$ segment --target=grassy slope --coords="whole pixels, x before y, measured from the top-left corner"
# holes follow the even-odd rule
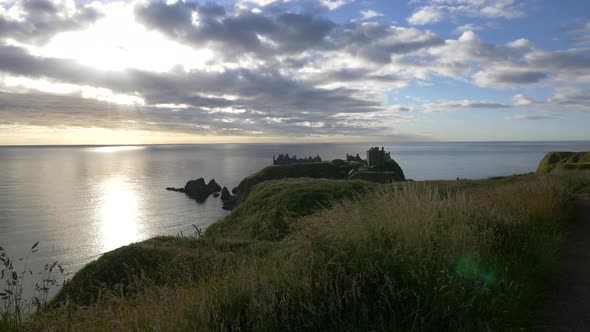
[[[482,181],[455,181],[381,186],[358,199],[345,200],[333,207],[314,213],[319,205],[308,204],[319,198],[329,202],[329,196],[347,197],[350,190],[366,192],[368,183],[303,179],[266,182],[255,188],[238,209],[199,240],[165,237],[119,249],[86,268],[91,270],[80,274],[85,279],[100,279],[117,259],[124,263],[133,250],[143,250],[155,259],[145,261],[145,268],[154,270],[144,278],[126,278],[126,295],[104,290],[101,299],[86,309],[75,302],[42,312],[29,322],[31,328],[46,327],[62,330],[110,330],[114,328],[152,330],[310,330],[501,330],[527,326],[540,292],[544,288],[563,234],[562,223],[568,216],[568,200],[573,189],[586,190],[590,182],[588,173],[546,176],[532,175]],[[82,284],[73,281],[69,288],[79,292]],[[249,231],[257,228],[265,235],[260,239]]]
[[[579,170],[590,169],[590,152],[570,152],[554,151],[546,154],[540,163],[537,169],[537,173],[547,173],[556,170]]]
[[[268,181],[253,187],[244,199],[243,203],[226,218],[210,226],[207,233],[211,236],[265,240],[279,240],[288,234],[290,223],[300,217],[308,215],[316,211],[331,205],[335,201],[363,194],[376,185],[365,181],[334,180],[303,178]]]
[[[338,160],[340,162],[332,162],[328,161],[322,162],[285,165],[269,166],[243,179],[238,186],[238,195],[242,201],[252,187],[264,181],[288,178],[303,178],[344,179],[348,179],[348,173],[351,169],[360,167],[361,165],[355,162],[347,162]]]

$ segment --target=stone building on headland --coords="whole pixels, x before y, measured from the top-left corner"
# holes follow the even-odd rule
[[[273,165],[280,165],[297,164],[304,163],[321,162],[322,160],[320,156],[318,155],[315,157],[300,158],[298,159],[295,155],[291,157],[287,154],[283,155],[284,154],[280,154],[276,159],[274,155],[273,156]]]
[[[367,166],[376,168],[377,169],[382,169],[385,167],[385,163],[387,160],[391,160],[391,157],[389,152],[385,152],[384,147],[382,147],[380,151],[378,147],[371,147],[367,152]]]
[[[346,155],[346,161],[350,162],[352,161],[359,162],[364,164],[365,162],[360,156],[357,152],[356,156],[351,155],[347,154]]]

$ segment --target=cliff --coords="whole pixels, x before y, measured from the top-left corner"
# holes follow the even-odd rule
[[[547,173],[556,170],[577,170],[590,169],[590,152],[572,152],[554,151],[546,154],[540,163],[536,171],[538,173]]]

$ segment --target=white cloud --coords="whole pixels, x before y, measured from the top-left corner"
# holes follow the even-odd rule
[[[459,26],[454,29],[454,33],[458,35],[462,35],[464,33],[468,31],[477,31],[482,30],[482,27],[478,25],[470,23],[471,24],[467,24]]]
[[[360,10],[361,18],[357,20],[367,20],[378,17],[382,17],[385,16],[381,13],[374,10]]]
[[[436,23],[448,18],[467,17],[475,18],[479,17],[486,18],[500,18],[509,19],[519,17],[525,15],[520,5],[517,4],[515,0],[427,0],[419,1],[412,1],[412,3],[421,3],[407,20],[411,25],[423,25]]]
[[[423,25],[435,23],[440,21],[444,17],[445,13],[443,9],[435,6],[426,6],[421,8],[417,11],[412,14],[407,20],[410,24],[415,25]]]
[[[512,98],[514,102],[514,105],[519,106],[528,106],[533,104],[536,103],[535,101],[528,97],[523,94],[518,94],[512,97]]]
[[[345,5],[352,3],[355,0],[320,0],[321,5],[329,9],[330,10],[335,10]]]

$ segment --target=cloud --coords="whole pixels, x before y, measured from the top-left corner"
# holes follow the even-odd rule
[[[436,23],[448,18],[468,17],[473,18],[499,18],[510,19],[526,15],[516,0],[425,0],[423,1],[413,1],[420,4],[406,21],[413,25],[424,25]]]
[[[537,83],[548,77],[548,73],[540,70],[525,70],[527,69],[520,70],[513,68],[508,68],[506,69],[483,71],[479,72],[474,76],[476,84],[483,87],[508,87],[520,84],[526,84]]]
[[[507,120],[519,121],[524,120],[529,120],[527,121],[534,120],[541,120],[556,119],[556,117],[551,115],[531,115],[526,114],[522,115],[517,115],[506,117]]]
[[[436,23],[442,20],[445,14],[445,13],[442,7],[434,6],[425,6],[420,8],[410,16],[407,20],[410,24],[415,25],[423,25]]]
[[[40,44],[45,42],[59,32],[83,29],[98,19],[101,15],[98,9],[91,5],[81,6],[77,5],[73,2],[41,0],[23,0],[0,6],[0,38],[11,38],[23,42],[28,42]]]
[[[536,103],[537,102],[528,97],[523,94],[518,94],[512,97],[515,106],[528,106]]]
[[[182,43],[188,43],[200,48],[206,47],[218,49],[220,55],[231,60],[246,53],[255,55],[260,60],[287,54],[294,55],[309,51],[328,52],[344,51],[353,56],[360,56],[368,60],[379,63],[389,63],[392,55],[412,52],[420,49],[442,44],[444,42],[431,32],[411,28],[395,27],[371,23],[358,24],[350,23],[340,25],[326,19],[320,18],[311,14],[285,13],[270,15],[248,11],[220,17],[211,18],[205,15],[198,15],[198,24],[193,24],[192,18],[198,11],[198,6],[177,2],[173,4],[149,3],[136,8],[136,16],[146,27],[159,31]]]
[[[469,24],[465,24],[457,27],[453,30],[454,33],[458,35],[462,35],[464,33],[468,31],[473,31],[471,32],[482,30],[482,27],[478,25],[470,23]]]
[[[573,36],[570,38],[570,42],[577,45],[581,46],[585,46],[590,44],[590,22],[585,22],[585,23],[578,26],[570,30],[570,34]]]
[[[360,11],[361,17],[358,19],[356,19],[353,21],[369,20],[373,18],[381,17],[385,16],[383,14],[374,10],[362,10]]]
[[[362,25],[352,24],[344,27],[337,33],[331,36],[331,48],[345,51],[354,56],[359,56],[363,58],[376,63],[384,64],[391,63],[391,56],[414,52],[419,50],[444,44],[444,41],[433,33],[412,28],[394,27],[387,27],[379,24],[371,23],[360,24]]]
[[[343,6],[349,4],[353,2],[355,0],[320,0],[321,5],[329,9],[330,10],[334,10],[338,9]]]
[[[323,89],[305,85],[270,70],[255,72],[243,69],[227,70],[217,73],[193,70],[164,73],[155,73],[132,69],[119,72],[112,72],[97,70],[76,63],[71,60],[46,58],[29,55],[22,49],[11,46],[0,47],[0,71],[14,75],[48,80],[52,82],[63,82],[80,86],[106,87],[116,94],[138,94],[147,104],[140,109],[159,110],[160,122],[175,123],[174,128],[185,126],[177,122],[187,121],[199,124],[201,117],[227,121],[229,116],[220,118],[219,114],[231,114],[232,122],[214,122],[218,124],[236,123],[249,120],[248,131],[291,133],[298,133],[302,123],[324,123],[323,128],[332,133],[354,132],[355,126],[342,123],[332,118],[334,114],[358,114],[388,110],[381,103],[356,97],[357,91],[345,88]],[[74,95],[69,91],[55,100],[63,100],[63,104],[70,103],[70,116],[77,118],[81,115],[74,109],[85,107],[94,113],[103,103],[81,102],[80,89],[74,89]],[[37,108],[43,99],[37,96],[30,99],[20,98],[20,110]],[[185,105],[172,113],[169,108],[157,107],[163,104]],[[104,125],[103,120],[93,122],[89,120],[88,126]],[[65,116],[62,105],[55,102],[51,107],[62,107],[60,115]],[[378,132],[386,128],[374,128],[365,132]],[[343,73],[350,78],[356,73]],[[132,118],[139,113],[129,113]],[[79,125],[75,119],[71,125]],[[194,113],[195,117],[184,118]],[[27,123],[37,125],[29,119]],[[272,119],[283,119],[276,123]],[[171,117],[166,120],[165,115]]]
[[[585,107],[590,109],[590,91],[588,90],[575,87],[564,87],[556,90],[554,94],[549,101],[556,104],[561,105],[567,105],[580,106]]]
[[[474,109],[488,109],[509,108],[513,106],[513,105],[487,101],[465,100],[458,100],[456,101],[444,101],[425,103],[422,105],[422,109],[427,113],[432,113],[451,110]]]
[[[229,16],[217,6],[215,12],[211,6],[207,8],[181,2],[170,4],[156,2],[143,5],[137,7],[135,13],[140,22],[149,28],[157,30],[182,43],[189,43],[196,47],[209,47],[217,49],[227,57],[233,57],[245,52],[250,52],[265,56],[269,56],[284,52],[300,52],[313,47],[321,47],[327,37],[332,31],[336,24],[328,20],[316,17],[309,14],[283,13],[275,17],[249,11],[242,12]],[[193,16],[198,14],[198,24],[193,24]]]

